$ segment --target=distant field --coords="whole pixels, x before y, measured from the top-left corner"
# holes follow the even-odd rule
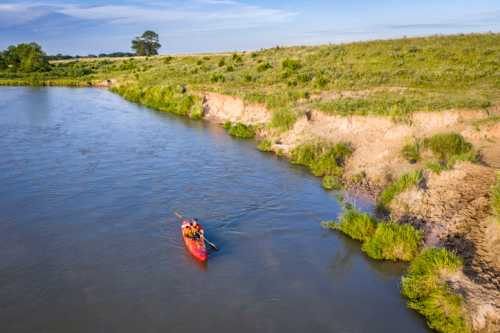
[[[51,72],[32,75],[4,72],[0,74],[0,80],[3,84],[28,82],[33,80],[42,84],[47,81],[51,84],[74,82],[75,86],[104,79],[117,79],[120,84],[128,84],[140,89],[151,87],[167,87],[172,90],[182,86],[182,91],[195,94],[208,91],[240,96],[248,102],[265,104],[269,109],[293,113],[312,108],[326,112],[345,115],[354,114],[374,114],[403,118],[416,111],[430,111],[450,109],[484,109],[500,103],[500,33],[476,34],[383,40],[336,45],[327,45],[307,47],[278,47],[255,52],[225,53],[127,58],[95,58],[55,61]],[[337,94],[347,90],[348,94]]]

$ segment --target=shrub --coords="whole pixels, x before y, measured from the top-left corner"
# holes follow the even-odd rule
[[[323,188],[327,190],[340,190],[342,187],[342,185],[339,177],[335,176],[324,176],[322,183]]]
[[[258,149],[259,150],[263,152],[268,152],[272,151],[272,142],[268,140],[261,140],[257,147]]]
[[[341,176],[343,170],[342,168],[347,158],[352,154],[352,150],[347,144],[339,143],[334,145],[317,142],[318,143],[304,144],[293,149],[291,153],[291,159],[292,163],[303,165],[309,167],[312,173],[316,176],[324,176],[328,175],[333,176]]]
[[[327,86],[329,82],[329,80],[323,76],[321,76],[316,80],[318,88],[323,88]]]
[[[418,141],[412,144],[410,143],[404,146],[401,152],[404,158],[409,162],[413,164],[419,161],[421,157],[420,154],[420,142]]]
[[[393,223],[379,223],[373,236],[364,243],[362,249],[366,254],[372,258],[380,260],[394,260],[410,261],[417,255],[422,239],[422,233],[410,225],[405,225]]]
[[[440,134],[437,134],[429,138],[424,139],[423,144],[424,147],[431,150],[435,155],[443,164],[448,165],[452,160],[457,158],[457,156],[462,156],[462,158],[472,158],[477,155],[473,151],[473,146],[463,138],[463,136],[457,133],[444,133]]]
[[[343,233],[356,240],[362,241],[366,241],[372,237],[376,230],[377,224],[376,220],[367,213],[363,213],[353,208],[346,210],[343,214],[338,223],[334,221],[332,222],[324,222],[322,226],[332,229],[340,231]]]
[[[261,64],[257,66],[257,71],[259,72],[263,72],[267,70],[272,68],[272,65],[268,62],[265,62],[261,63]]]
[[[278,130],[285,131],[290,130],[296,122],[297,118],[296,114],[291,110],[287,108],[281,108],[281,109],[274,111],[272,117],[270,124],[270,127],[280,129]]]
[[[314,76],[312,73],[302,73],[297,76],[297,79],[299,82],[304,84],[309,82],[312,81],[312,80]]]
[[[289,58],[282,60],[282,68],[286,70],[295,71],[301,68],[302,66],[299,60],[293,59],[287,59]]]
[[[244,75],[244,81],[247,82],[252,82],[253,80],[253,79],[252,75],[247,73],[247,74]]]
[[[249,139],[254,138],[256,134],[253,126],[240,123],[233,124],[231,123],[225,122],[224,127],[228,132],[231,136],[243,139]]]
[[[380,196],[378,204],[380,209],[387,209],[392,200],[399,194],[405,191],[414,186],[418,185],[423,178],[423,172],[420,170],[405,174],[400,177],[400,178],[393,182],[387,187],[383,191]]]
[[[225,65],[225,59],[223,58],[219,60],[218,65],[220,67],[224,67]]]
[[[196,103],[191,109],[189,116],[191,119],[198,120],[203,118],[204,114],[203,105],[202,107],[201,103]]]
[[[242,56],[236,53],[235,52],[232,56],[232,60],[236,63],[242,63],[243,61],[243,60]]]
[[[220,82],[222,83],[225,82],[225,78],[223,74],[219,73],[214,73],[211,77],[211,82],[215,83]]]
[[[462,306],[462,298],[458,295],[453,294],[442,277],[445,274],[454,273],[462,268],[462,262],[460,258],[445,249],[432,248],[424,251],[413,260],[406,275],[402,278],[401,289],[402,294],[408,298],[408,307],[417,311],[426,317],[428,325],[433,329],[439,332],[446,333],[465,333],[470,332],[470,328],[465,318],[466,314]]]

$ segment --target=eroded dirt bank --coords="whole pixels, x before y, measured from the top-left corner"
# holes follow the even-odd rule
[[[491,219],[490,201],[491,189],[495,181],[495,170],[500,169],[500,123],[480,125],[489,115],[486,111],[454,110],[433,113],[427,112],[415,113],[406,122],[397,122],[386,117],[364,116],[352,116],[346,117],[326,114],[312,109],[302,113],[290,130],[283,132],[269,130],[263,126],[271,121],[272,115],[265,107],[258,105],[247,105],[238,98],[210,93],[204,96],[204,118],[217,123],[234,122],[261,127],[258,133],[261,139],[270,140],[272,151],[287,156],[296,146],[316,140],[334,143],[344,142],[352,145],[353,153],[346,164],[343,181],[347,188],[369,194],[376,199],[384,187],[402,174],[424,168],[423,162],[411,164],[401,156],[404,144],[439,133],[454,132],[459,133],[470,142],[481,155],[481,163],[459,162],[450,170],[439,173],[426,172],[422,183],[398,195],[390,206],[391,218],[401,223],[411,223],[425,232],[425,246],[444,246],[458,253],[465,260],[463,273],[443,277],[452,289],[463,296],[471,326],[475,332],[500,332],[500,226]],[[497,113],[498,109],[492,108],[488,113]]]

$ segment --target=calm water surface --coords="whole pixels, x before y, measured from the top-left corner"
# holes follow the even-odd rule
[[[162,114],[131,104],[104,90],[52,88],[42,89],[0,87],[0,332],[269,332],[426,332],[425,322],[407,308],[399,293],[400,265],[369,260],[360,251],[359,244],[319,227],[320,220],[335,218],[340,211],[333,193],[322,191],[318,180],[302,169],[255,150],[253,143],[231,139],[219,128]],[[198,264],[187,254],[180,237],[179,227],[171,212],[175,210],[199,217],[212,240],[221,247],[221,251],[212,255],[206,267]]]

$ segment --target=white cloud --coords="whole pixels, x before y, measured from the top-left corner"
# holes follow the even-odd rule
[[[142,6],[132,5],[116,5],[112,4],[100,5],[64,4],[45,3],[29,4],[10,4],[0,5],[0,18],[4,18],[11,25],[22,25],[49,13],[61,14],[83,20],[97,20],[115,24],[158,24],[176,22],[192,24],[203,24],[205,29],[207,24],[217,28],[222,25],[239,27],[246,26],[258,26],[273,23],[285,22],[293,18],[298,13],[278,9],[240,3],[232,0],[189,0],[180,5],[151,4]]]

